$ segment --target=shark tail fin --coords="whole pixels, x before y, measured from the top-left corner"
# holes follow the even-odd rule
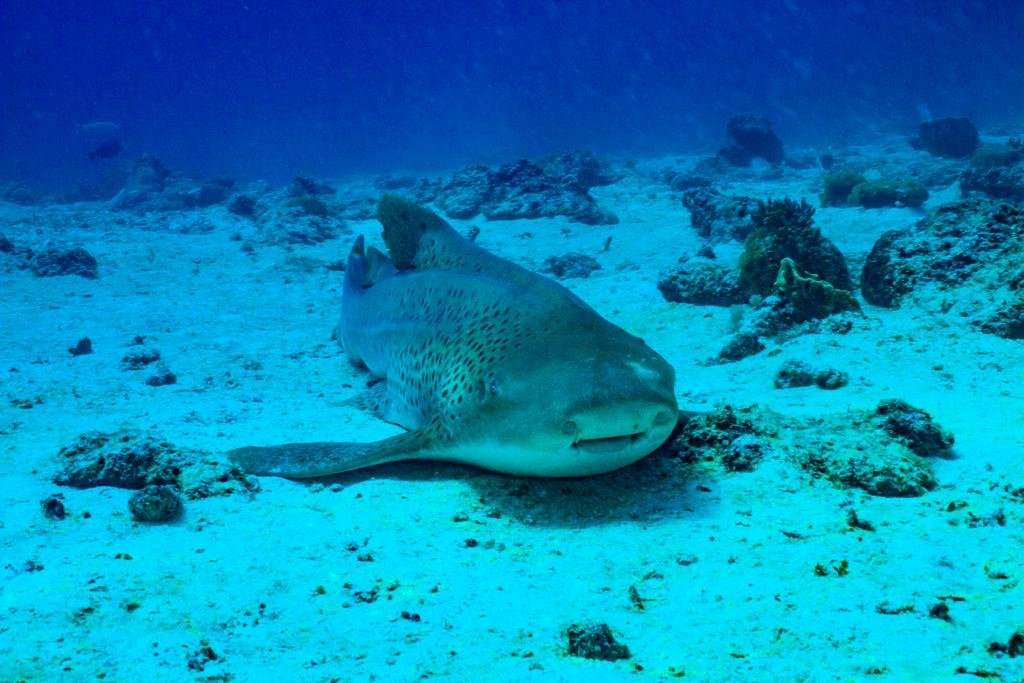
[[[248,474],[271,476],[299,479],[322,477],[384,463],[423,457],[427,441],[420,431],[412,431],[379,441],[364,443],[340,442],[316,442],[283,444],[258,447],[250,446],[227,451],[229,459]]]
[[[374,247],[365,247],[365,241],[363,236],[359,235],[354,243],[346,264],[346,283],[353,289],[366,289],[383,279],[395,273],[396,269],[387,255]]]

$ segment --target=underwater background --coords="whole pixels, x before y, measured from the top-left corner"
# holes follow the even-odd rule
[[[972,681],[1024,682],[1024,3],[1016,2],[735,2],[33,2],[5,0],[0,14],[0,681]],[[417,420],[443,405],[479,421],[476,433],[450,418],[459,463],[426,458],[384,463],[374,445],[424,437]],[[476,322],[503,314],[522,322],[531,356],[504,353],[514,342],[442,317],[456,312]],[[319,477],[302,457],[279,465],[281,455],[325,452],[357,467]],[[414,216],[442,237],[424,257],[395,235],[417,235]],[[577,394],[605,400],[578,420],[562,420],[560,406]],[[535,420],[498,431],[515,404]],[[373,303],[362,317],[338,318],[360,296]],[[407,284],[438,273],[447,293]],[[356,331],[379,355],[362,368]],[[263,451],[247,447],[338,442],[342,445]],[[601,462],[558,461],[568,452],[598,453]],[[630,390],[652,399],[635,409]]]
[[[284,180],[296,174],[441,170],[471,162],[490,162],[581,147],[600,153],[640,156],[714,149],[726,118],[747,110],[768,116],[786,142],[821,145],[874,131],[905,131],[931,115],[968,115],[980,125],[1006,125],[1020,109],[1022,16],[1019,2],[989,2],[659,2],[226,2],[30,2],[6,1],[0,26],[0,68],[3,72],[0,175],[47,184],[78,180],[90,169],[76,145],[75,126],[103,119],[123,126],[125,154],[154,153],[175,167],[200,173]]]

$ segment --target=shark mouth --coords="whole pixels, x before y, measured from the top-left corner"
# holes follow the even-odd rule
[[[591,439],[583,439],[576,442],[572,445],[573,448],[584,452],[601,454],[618,452],[633,446],[647,437],[647,432],[639,432],[621,436]]]

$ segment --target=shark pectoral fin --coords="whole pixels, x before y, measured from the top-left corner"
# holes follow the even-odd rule
[[[327,476],[389,462],[424,457],[428,441],[421,432],[408,432],[380,441],[363,443],[351,442],[318,442],[296,443],[257,447],[245,447],[228,451],[227,455],[232,462],[249,474],[301,479]]]
[[[385,414],[387,398],[387,381],[379,381],[371,386],[366,390],[342,402],[342,405],[352,407],[369,412],[375,416],[382,419]]]

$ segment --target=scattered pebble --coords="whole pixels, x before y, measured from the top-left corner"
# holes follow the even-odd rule
[[[45,277],[76,275],[89,279],[96,279],[98,275],[98,265],[96,259],[87,251],[81,247],[69,249],[52,248],[32,255],[28,262],[28,267],[36,276]]]
[[[56,520],[64,520],[67,515],[64,503],[64,498],[63,494],[57,493],[46,497],[41,502],[41,507],[44,515],[47,519]]]
[[[597,660],[613,661],[630,658],[630,651],[627,646],[616,641],[609,626],[603,622],[599,624],[573,625],[567,630],[568,646],[568,655]]]
[[[75,346],[69,348],[69,353],[74,356],[85,355],[93,353],[92,342],[88,337],[84,337],[79,339]]]
[[[545,272],[548,272],[561,279],[572,278],[588,278],[591,272],[602,268],[597,260],[587,255],[576,253],[570,253],[562,256],[550,257],[545,261]]]
[[[148,346],[140,346],[128,352],[121,360],[123,369],[132,371],[141,369],[146,366],[161,359],[161,353],[155,348]]]
[[[769,448],[768,444],[758,436],[750,434],[744,434],[739,436],[731,442],[722,457],[722,462],[725,468],[730,471],[739,471],[746,472],[753,471],[764,458]]]
[[[176,375],[163,363],[158,363],[155,369],[155,373],[146,379],[146,384],[155,387],[175,384],[177,380]]]
[[[775,387],[781,389],[810,386],[815,385],[822,389],[833,390],[845,386],[848,382],[848,376],[845,372],[831,368],[825,369],[814,369],[807,362],[792,359],[785,362],[776,373],[773,382]]]
[[[914,453],[921,456],[938,455],[949,451],[954,444],[955,440],[953,435],[936,424],[928,413],[897,399],[881,401],[876,409],[876,414],[882,417],[881,427],[890,435],[903,443]]]
[[[183,502],[177,488],[169,485],[150,485],[134,493],[129,500],[129,508],[133,518],[137,521],[144,522],[165,522],[172,521],[181,516],[183,509]]]

